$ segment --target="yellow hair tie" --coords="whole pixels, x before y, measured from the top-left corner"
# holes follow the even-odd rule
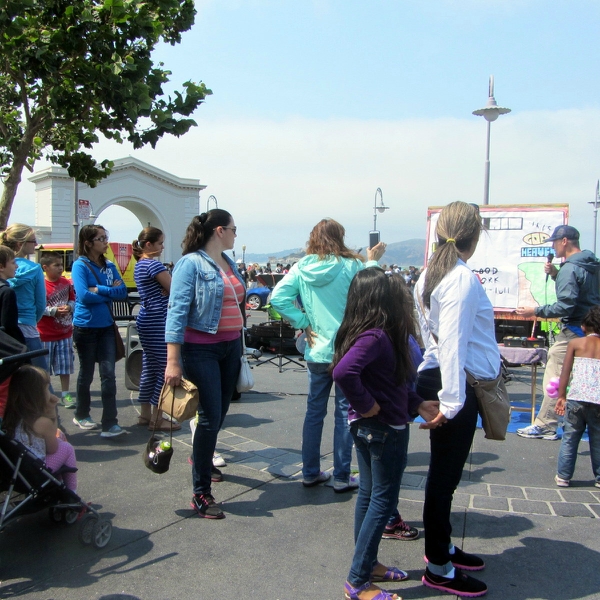
[[[448,238],[446,241],[446,243],[456,243],[456,240],[453,238]]]

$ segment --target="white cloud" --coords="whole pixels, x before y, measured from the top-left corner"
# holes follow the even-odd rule
[[[443,204],[458,199],[474,202],[482,202],[485,146],[485,120],[476,118],[390,121],[364,120],[312,120],[300,118],[281,121],[255,120],[206,121],[198,118],[199,126],[182,138],[164,138],[155,149],[135,151],[109,142],[101,144],[95,153],[98,158],[117,158],[129,154],[179,176],[197,178],[209,187],[202,193],[202,209],[209,194],[217,196],[220,207],[231,211],[239,228],[237,246],[247,245],[247,252],[263,252],[303,246],[313,225],[324,216],[334,217],[346,227],[349,244],[363,246],[372,225],[373,202],[377,186],[390,210],[377,219],[384,240],[391,242],[425,236],[426,206]],[[581,230],[584,245],[592,247],[592,209],[586,202],[593,200],[600,156],[596,136],[600,123],[600,111],[591,109],[550,112],[526,112],[504,116],[492,125],[490,203],[515,203],[566,202],[571,204],[571,223]],[[20,189],[11,220],[31,221],[33,210],[33,186],[27,181]],[[140,227],[124,224],[121,216],[113,223],[102,218],[115,240],[131,240]]]

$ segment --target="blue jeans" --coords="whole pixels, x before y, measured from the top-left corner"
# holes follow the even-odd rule
[[[101,421],[102,431],[107,431],[113,426],[117,424],[116,389],[115,371],[116,353],[114,330],[112,326],[101,328],[92,328],[74,327],[73,340],[79,359],[79,371],[77,381],[75,419],[80,420],[90,417],[90,408],[91,404],[90,387],[94,377],[95,363],[98,362],[101,381],[101,397],[103,409]]]
[[[323,363],[307,362],[309,385],[309,391],[307,399],[307,410],[304,422],[302,443],[303,477],[308,480],[316,478],[320,472],[321,444],[323,426],[326,415],[330,392],[334,382],[329,372],[329,363]],[[348,402],[339,388],[335,386],[334,432],[333,449],[334,469],[333,473],[334,479],[343,482],[349,482],[353,440],[348,425]]]
[[[465,403],[458,413],[440,427],[430,430],[430,462],[424,497],[423,520],[425,532],[425,554],[433,573],[438,575],[447,574],[447,570],[452,568],[450,554],[452,528],[450,522],[453,495],[460,481],[463,469],[469,454],[476,428],[478,413],[477,402],[473,388],[467,384]],[[440,370],[436,368],[422,371],[418,375],[416,392],[423,398],[435,398],[442,386]]]
[[[231,341],[212,344],[202,344],[184,343],[182,347],[182,360],[185,377],[197,386],[199,390],[198,423],[193,440],[193,494],[205,494],[211,492],[211,479],[212,459],[218,435],[230,405],[231,399],[236,388],[241,362],[241,338]]]
[[[370,580],[371,573],[377,561],[378,547],[386,524],[397,505],[400,486],[405,465],[408,445],[408,428],[396,430],[381,422],[375,416],[352,422],[350,429],[355,443],[360,474],[359,490],[356,502],[354,531],[355,547],[354,555],[347,581],[354,587],[358,587]]]
[[[587,425],[592,466],[596,482],[600,482],[600,405],[587,402],[580,402],[568,399],[565,413],[563,435],[558,458],[557,473],[561,479],[570,480],[573,476],[579,443]]]

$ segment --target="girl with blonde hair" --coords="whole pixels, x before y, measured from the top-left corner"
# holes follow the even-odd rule
[[[438,246],[416,286],[415,301],[423,340],[426,346],[424,359],[418,369],[417,394],[422,398],[439,398],[439,412],[432,420],[419,427],[430,430],[431,451],[423,514],[425,533],[425,558],[427,565],[422,581],[428,587],[461,596],[476,597],[487,593],[486,584],[468,575],[463,571],[478,571],[486,566],[480,557],[464,552],[452,544],[450,518],[453,494],[457,487],[472,444],[477,422],[478,410],[474,389],[466,382],[466,370],[479,380],[494,380],[500,372],[500,357],[494,333],[493,308],[479,280],[466,263],[475,252],[483,224],[477,206],[461,202],[452,202],[441,211],[436,228]]]

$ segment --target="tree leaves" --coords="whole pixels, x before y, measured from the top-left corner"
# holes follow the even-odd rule
[[[204,83],[184,82],[182,90],[165,99],[162,88],[172,74],[160,63],[155,65],[150,55],[160,41],[175,44],[181,42],[181,34],[193,25],[195,12],[193,0],[0,0],[0,174],[5,175],[5,187],[0,208],[0,229],[5,227],[23,168],[31,167],[42,156],[68,169],[70,175],[92,186],[110,173],[110,161],[97,162],[82,149],[92,147],[99,135],[119,141],[129,140],[137,149],[149,143],[153,148],[164,134],[183,135],[196,123],[190,116],[211,92]]]

